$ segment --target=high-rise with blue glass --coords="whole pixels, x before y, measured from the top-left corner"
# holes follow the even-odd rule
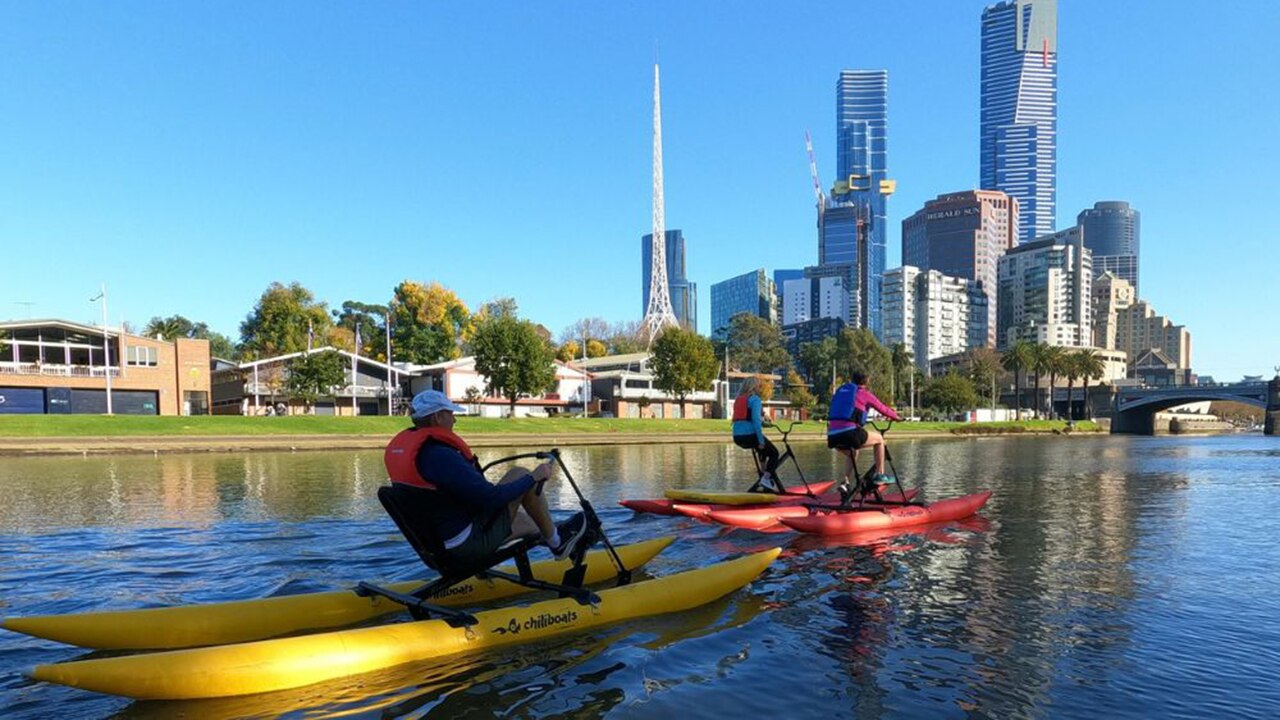
[[[1019,200],[1021,240],[1025,242],[1054,231],[1056,206],[1057,110],[1057,0],[1003,0],[984,9],[981,34],[980,189],[1002,191]]]
[[[843,70],[837,84],[837,169],[839,174],[820,222],[819,266],[853,264],[857,284],[851,291],[851,321],[856,327],[869,327],[877,336],[881,336],[880,289],[886,265],[887,199],[887,110],[888,72],[884,70]]]
[[[1077,222],[1083,234],[1084,244],[1093,252],[1093,271],[1097,276],[1107,271],[1129,282],[1137,293],[1139,285],[1140,213],[1124,201],[1104,201],[1095,203],[1093,208],[1084,210],[1078,215]]]
[[[697,291],[696,284],[686,278],[685,241],[681,230],[664,230],[665,240],[665,257],[667,272],[668,290],[673,311],[679,324],[685,329],[697,332]],[[642,313],[647,312],[651,287],[652,245],[652,233],[642,236]]]

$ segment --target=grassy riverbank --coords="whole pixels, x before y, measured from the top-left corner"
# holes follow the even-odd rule
[[[193,417],[63,415],[0,415],[0,437],[19,438],[130,437],[211,437],[363,435],[387,437],[408,425],[404,417],[362,417],[300,416],[278,417],[205,416]],[[530,435],[619,434],[634,435],[729,434],[729,420],[687,420],[576,418],[530,418],[508,419],[461,417],[456,429],[463,436],[497,434]],[[893,435],[954,433],[961,434],[1048,433],[1065,430],[1066,422],[1029,420],[1020,422],[984,423],[980,424],[921,422],[896,424],[893,429]],[[821,437],[825,424],[814,421],[798,426],[792,437]],[[1093,422],[1077,422],[1075,430],[1081,432],[1097,431]]]

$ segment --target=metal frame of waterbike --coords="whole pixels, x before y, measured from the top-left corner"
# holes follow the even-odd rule
[[[779,467],[784,464],[786,460],[790,458],[805,488],[805,492],[799,493],[788,492],[783,485],[780,478],[774,477],[779,489],[775,490],[765,487],[762,483],[764,471],[760,461],[759,451],[756,447],[752,449],[752,454],[757,470],[757,480],[747,491],[751,492],[784,495],[816,497],[812,491],[808,482],[788,441],[788,436],[795,426],[803,423],[803,421],[793,421],[786,430],[776,425],[772,426],[779,431],[785,450],[779,457],[777,465]]]
[[[498,459],[481,468],[481,473],[496,465],[527,458],[552,459],[558,464],[576,493],[583,508],[588,542],[580,542],[569,555],[572,563],[559,584],[535,579],[526,552],[536,543],[534,538],[524,538],[507,543],[494,554],[494,565],[509,558],[515,559],[518,575],[493,569],[493,565],[475,573],[460,574],[441,571],[440,577],[407,593],[401,593],[364,582],[358,584],[354,591],[362,597],[379,596],[405,606],[415,620],[438,617],[454,627],[474,626],[478,621],[472,614],[457,609],[438,606],[426,601],[455,585],[475,577],[483,580],[497,578],[532,589],[554,591],[561,597],[571,597],[581,604],[595,604],[601,601],[599,596],[584,587],[586,566],[584,562],[586,553],[595,539],[603,543],[617,569],[618,586],[629,584],[633,577],[607,538],[597,514],[583,495],[560,456],[558,448],[543,452],[526,453]],[[537,481],[535,492],[541,494],[544,481]],[[393,519],[400,526],[402,519],[393,514]]]
[[[876,511],[887,512],[889,507],[902,506],[925,506],[924,502],[908,499],[892,457],[892,454],[886,442],[884,446],[887,461],[893,473],[894,482],[897,486],[898,492],[902,500],[885,500],[874,486],[867,482],[875,469],[874,458],[866,473],[860,474],[857,469],[856,453],[857,449],[853,450],[854,477],[857,478],[857,487],[849,490],[847,494],[842,491],[841,501],[838,505],[822,504],[806,504],[812,510],[841,512],[856,511]],[[877,505],[873,507],[864,506],[867,494],[862,488],[870,485]],[[892,429],[893,421],[889,420],[887,425],[882,429],[872,422],[865,423],[881,434],[882,438]],[[852,505],[855,494],[857,497],[857,505]]]

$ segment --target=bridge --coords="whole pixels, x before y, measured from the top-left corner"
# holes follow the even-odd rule
[[[1280,376],[1268,382],[1203,385],[1190,385],[1171,387],[1121,387],[1114,395],[1111,433],[1155,434],[1155,413],[1177,406],[1202,401],[1234,401],[1262,408],[1265,415],[1264,433],[1268,435],[1280,434]]]

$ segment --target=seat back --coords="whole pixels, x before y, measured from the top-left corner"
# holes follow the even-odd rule
[[[445,558],[445,549],[442,541],[435,532],[432,520],[426,509],[426,504],[431,501],[429,494],[433,491],[397,483],[379,487],[377,494],[379,501],[405,538],[426,565],[442,573],[450,565]]]

